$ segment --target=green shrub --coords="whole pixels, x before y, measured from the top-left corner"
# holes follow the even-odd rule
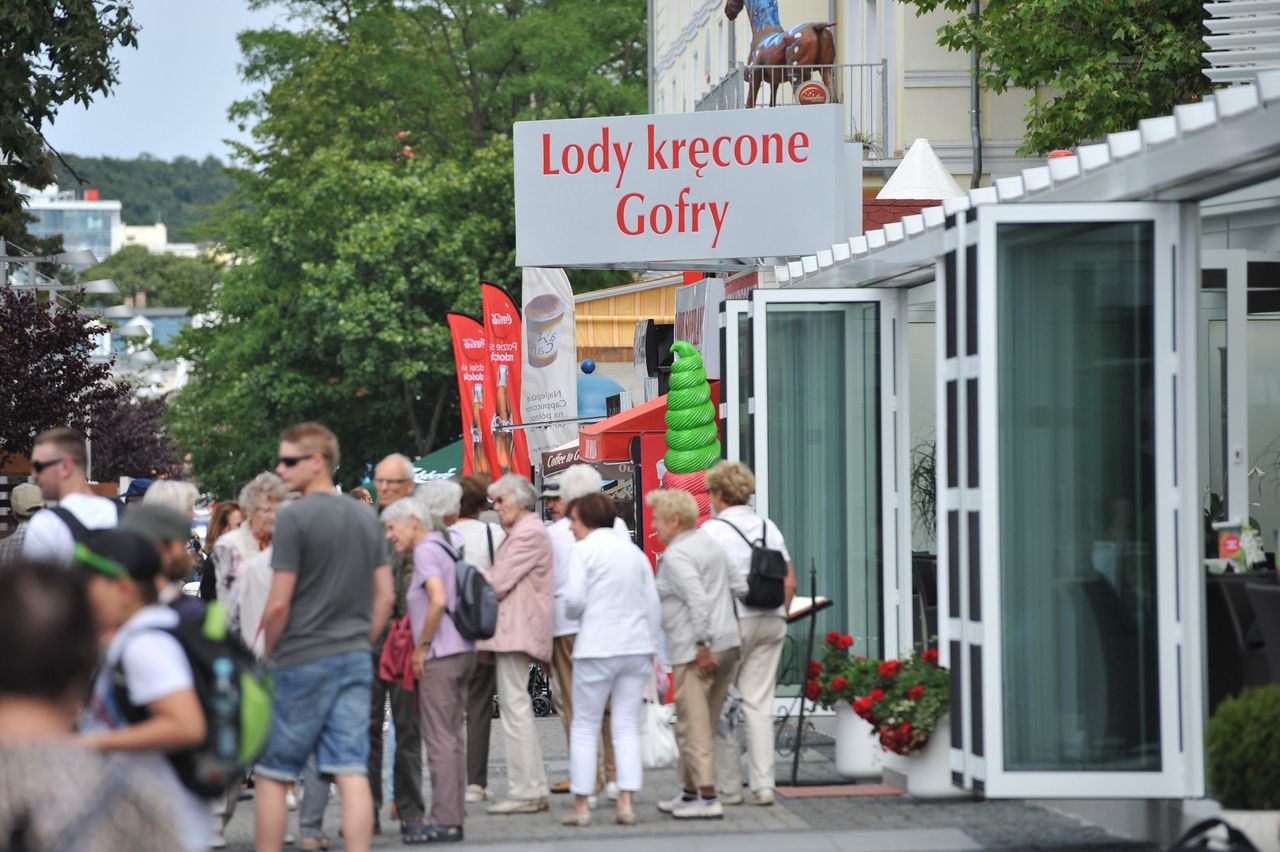
[[[1209,723],[1207,742],[1208,762],[1207,769],[1210,792],[1224,808],[1242,810],[1280,810],[1280,685],[1245,689],[1240,695],[1223,700]]]

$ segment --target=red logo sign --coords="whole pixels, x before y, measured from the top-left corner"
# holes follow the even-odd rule
[[[830,100],[830,95],[825,85],[818,81],[812,80],[803,84],[796,90],[795,95],[798,104],[804,105],[827,104]]]

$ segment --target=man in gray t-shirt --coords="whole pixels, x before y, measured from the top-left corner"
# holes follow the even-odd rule
[[[339,457],[337,437],[321,424],[303,423],[282,432],[277,472],[289,490],[303,493],[302,499],[282,510],[276,520],[272,556],[273,578],[263,617],[264,657],[275,665],[275,690],[270,737],[256,768],[256,848],[261,852],[278,852],[283,844],[287,817],[285,786],[298,778],[312,753],[321,776],[333,776],[341,793],[345,848],[359,852],[370,848],[374,818],[372,797],[367,777],[369,702],[373,674],[370,647],[385,625],[394,597],[387,545],[372,509],[337,493],[332,476]]]

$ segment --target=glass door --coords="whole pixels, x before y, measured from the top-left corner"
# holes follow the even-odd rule
[[[831,598],[836,605],[818,615],[818,634],[834,630],[854,636],[856,654],[891,657],[899,651],[897,497],[897,377],[895,349],[898,294],[891,290],[753,290],[750,312],[754,422],[753,435],[757,509],[777,523],[786,538],[803,595],[810,595],[810,568],[816,571],[818,595]],[[797,623],[779,676],[784,684],[804,682],[803,644],[808,624]]]
[[[744,298],[722,301],[720,317],[721,341],[721,368],[723,400],[720,414],[723,442],[727,459],[741,461],[749,467],[753,467],[752,417],[754,409],[751,382],[752,367],[749,307],[751,303]]]
[[[1195,361],[1197,286],[1177,277],[1179,264],[1196,264],[1195,254],[1178,258],[1177,205],[1116,203],[1104,205],[1011,205],[980,208],[960,239],[959,256],[940,266],[963,286],[947,285],[947,349],[960,359],[943,394],[947,481],[958,488],[947,502],[950,551],[951,598],[962,606],[950,615],[949,659],[960,710],[952,760],[959,780],[992,796],[1173,797],[1198,794],[1203,720],[1199,647],[1197,423]]]

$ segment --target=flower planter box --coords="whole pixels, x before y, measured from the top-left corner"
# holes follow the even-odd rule
[[[1244,833],[1260,852],[1280,852],[1280,811],[1272,810],[1224,810],[1221,814],[1221,818]]]
[[[874,730],[870,724],[855,713],[846,701],[836,705],[835,711],[837,724],[835,761],[837,772],[844,777],[859,780],[880,778],[882,773],[881,758],[883,752],[875,736]]]

